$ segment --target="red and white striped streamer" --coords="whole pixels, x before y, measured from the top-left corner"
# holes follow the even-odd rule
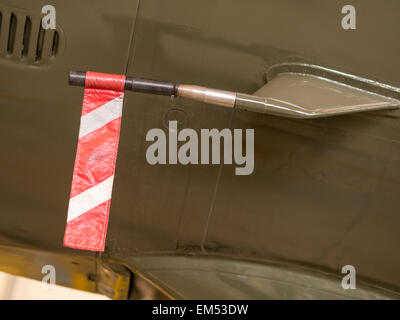
[[[64,238],[64,245],[73,248],[94,251],[104,251],[105,242],[112,191],[120,130],[124,94],[125,76],[113,75],[87,72],[85,86],[78,142],[69,203],[67,223]]]

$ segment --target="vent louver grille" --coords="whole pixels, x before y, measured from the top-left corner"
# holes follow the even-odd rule
[[[2,8],[0,11],[0,58],[19,63],[39,66],[48,64],[53,62],[59,52],[60,40],[60,33],[58,25],[56,30],[48,29],[44,30],[41,25],[42,16],[39,14],[34,14],[20,9],[8,8]]]

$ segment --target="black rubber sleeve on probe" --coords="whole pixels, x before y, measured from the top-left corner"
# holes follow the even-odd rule
[[[125,90],[137,92],[153,94],[169,96],[178,96],[178,84],[173,82],[161,81],[149,79],[142,78],[126,77],[125,84]],[[68,80],[70,85],[79,86],[85,86],[86,76],[86,72],[76,71],[70,71]]]

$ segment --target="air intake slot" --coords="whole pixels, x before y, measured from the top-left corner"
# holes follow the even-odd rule
[[[0,58],[14,63],[37,66],[47,65],[53,63],[63,47],[63,39],[60,27],[58,25],[56,30],[50,29],[43,29],[41,24],[42,16],[39,12],[30,12],[22,9],[6,7],[0,9]]]
[[[40,23],[39,28],[38,37],[36,50],[35,61],[41,60],[40,59],[42,55],[43,46],[44,40],[45,30],[43,29],[41,24]]]
[[[32,23],[30,18],[28,17],[26,17],[24,30],[23,41],[23,45],[21,53],[21,55],[23,58],[27,56],[28,52],[30,36],[32,28]]]
[[[55,56],[57,54],[59,42],[59,35],[57,31],[54,32],[54,33],[52,49],[52,54],[50,55]]]
[[[16,33],[17,23],[17,19],[15,15],[15,14],[12,13],[10,17],[10,22],[8,36],[7,54],[12,54],[14,48]]]

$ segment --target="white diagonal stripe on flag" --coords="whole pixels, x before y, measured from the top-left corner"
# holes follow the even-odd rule
[[[90,210],[104,202],[111,199],[112,190],[114,175],[113,175],[102,182],[70,199],[68,211],[68,216],[67,220],[68,222],[78,217],[84,213]]]
[[[113,120],[118,118],[122,116],[123,95],[110,101],[102,106],[83,116],[81,119],[79,134],[79,138],[80,138],[102,127]]]

